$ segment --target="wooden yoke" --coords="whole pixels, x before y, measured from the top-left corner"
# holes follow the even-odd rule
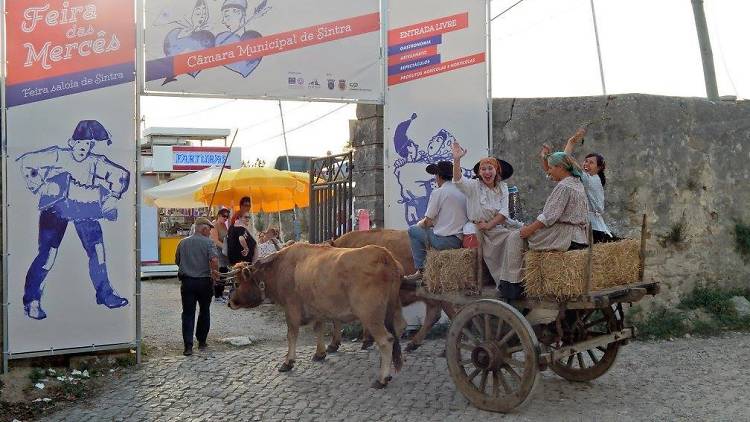
[[[647,217],[645,213],[642,216],[641,241],[639,255],[640,262],[639,267],[639,281],[643,282],[644,276],[645,266],[646,244],[647,221]]]
[[[587,295],[591,292],[592,288],[592,274],[593,252],[593,244],[594,246],[593,237],[593,233],[591,225],[589,223],[588,228],[588,238],[587,261],[585,271],[585,294]]]

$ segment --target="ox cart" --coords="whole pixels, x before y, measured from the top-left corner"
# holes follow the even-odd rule
[[[461,309],[451,322],[446,341],[446,358],[450,375],[457,389],[476,407],[494,412],[507,412],[526,403],[538,382],[540,372],[549,369],[566,380],[577,382],[591,381],[605,374],[615,362],[619,349],[635,336],[635,329],[626,323],[623,304],[637,302],[647,295],[655,295],[660,291],[658,282],[643,282],[646,219],[644,215],[639,255],[640,281],[595,291],[591,286],[591,246],[588,251],[586,290],[582,295],[564,300],[540,297],[527,298],[509,303],[496,299],[496,288],[481,285],[481,271],[477,271],[479,286],[470,297],[462,291],[431,293],[424,287],[417,288],[417,295],[423,298],[444,301],[455,305]],[[551,322],[535,325],[525,317],[534,309],[557,311],[557,317]]]

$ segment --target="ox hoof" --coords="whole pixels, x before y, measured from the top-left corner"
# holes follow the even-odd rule
[[[385,383],[381,383],[380,381],[376,379],[372,384],[371,387],[375,389],[382,389],[386,387],[387,385],[387,377]]]
[[[339,350],[340,344],[329,344],[327,347],[326,352],[329,353],[335,353]]]
[[[362,350],[369,350],[370,347],[374,344],[374,340],[365,340],[362,342],[361,349]]]
[[[292,360],[293,361],[285,362],[278,368],[279,373],[280,372],[287,372],[293,369],[294,365],[294,361]]]
[[[326,353],[318,354],[317,353],[313,355],[312,360],[312,361],[317,362],[321,362],[325,360],[326,356]]]
[[[412,342],[409,342],[405,347],[404,351],[405,350],[407,352],[412,352],[416,350],[420,347],[421,347],[421,344],[417,344]]]

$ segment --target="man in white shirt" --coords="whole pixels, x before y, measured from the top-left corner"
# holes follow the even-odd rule
[[[431,192],[424,218],[408,229],[416,272],[403,278],[408,281],[415,281],[421,279],[425,263],[427,244],[432,248],[438,250],[461,248],[464,224],[468,221],[466,210],[466,197],[452,184],[453,172],[453,164],[448,161],[439,161],[438,163],[428,165],[426,169],[428,174],[434,175],[438,188]]]

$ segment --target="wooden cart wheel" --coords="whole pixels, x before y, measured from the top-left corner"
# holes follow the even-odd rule
[[[620,345],[619,343],[611,343],[607,345],[581,351],[573,355],[550,364],[550,369],[558,375],[567,380],[577,382],[583,382],[595,379],[606,373],[612,366],[616,359]],[[562,323],[563,335],[561,346],[567,346],[601,335],[607,334],[622,328],[622,320],[616,316],[611,307],[598,309],[576,310],[568,310]]]
[[[446,355],[449,372],[458,390],[475,406],[481,409],[498,412],[507,412],[526,403],[539,378],[539,343],[530,325],[518,311],[510,305],[496,300],[485,299],[465,305],[452,321],[448,334]]]

